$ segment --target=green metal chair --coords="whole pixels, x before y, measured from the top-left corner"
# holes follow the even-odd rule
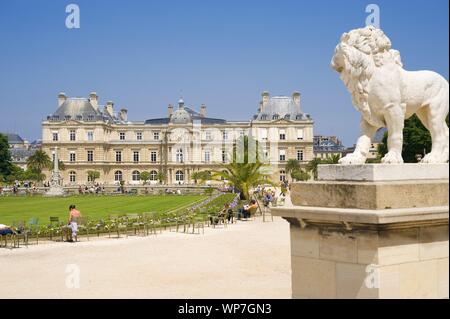
[[[64,239],[63,237],[64,235],[63,226],[58,217],[51,216],[49,219],[50,223],[47,228],[49,235],[49,239],[52,240],[53,240],[54,235],[61,236],[61,241],[65,240]]]

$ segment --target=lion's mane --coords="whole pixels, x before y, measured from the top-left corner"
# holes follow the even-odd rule
[[[343,54],[345,61],[345,66],[341,73],[341,77],[350,92],[352,96],[352,101],[355,106],[362,114],[365,119],[372,125],[380,127],[385,125],[384,120],[373,115],[368,102],[369,99],[368,84],[375,70],[385,64],[393,62],[402,67],[400,53],[396,50],[391,49],[391,42],[382,30],[369,26],[365,28],[356,29],[342,35],[336,54]]]

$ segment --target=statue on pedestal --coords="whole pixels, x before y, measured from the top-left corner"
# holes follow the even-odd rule
[[[437,73],[430,71],[407,71],[403,69],[399,51],[392,49],[390,40],[381,30],[371,26],[360,29],[356,29],[342,35],[341,42],[337,45],[331,64],[332,68],[338,72],[352,96],[352,102],[361,115],[361,127],[362,133],[357,142],[355,151],[340,160],[340,164],[364,164],[374,135],[379,128],[386,127],[388,131],[388,152],[382,159],[382,163],[392,164],[403,163],[402,154],[404,120],[416,114],[426,128],[430,131],[432,139],[432,150],[421,159],[421,163],[447,163],[449,159],[449,129],[446,123],[446,118],[449,111],[449,85],[447,80]]]
[[[59,165],[58,152],[57,147],[55,147],[54,160],[54,165],[52,173],[52,176],[50,184],[50,188],[45,194],[45,196],[63,196],[64,194],[64,190],[62,186],[61,185],[61,177],[59,171]]]

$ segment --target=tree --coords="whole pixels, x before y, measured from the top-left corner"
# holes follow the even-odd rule
[[[244,136],[239,138],[233,147],[232,156],[232,161],[227,164],[222,164],[222,170],[213,172],[213,178],[218,180],[225,179],[239,191],[241,195],[241,199],[245,200],[250,198],[249,192],[252,187],[263,184],[269,184],[274,185],[271,181],[267,179],[267,174],[263,173],[265,166],[262,162],[259,161],[258,150],[258,143],[247,136]]]
[[[160,171],[160,173],[159,171],[156,177],[157,179],[160,183],[161,184],[165,181],[166,177],[166,174],[164,172]]]
[[[327,156],[327,157],[324,162],[324,164],[338,164],[341,157],[339,154],[332,154],[331,156]]]
[[[311,172],[312,173],[315,180],[317,180],[318,170],[318,165],[321,164],[322,164],[322,160],[319,158],[314,158],[309,162],[307,166],[307,170]]]
[[[300,162],[296,159],[289,159],[286,165],[285,169],[287,174],[291,176],[291,178],[293,178],[292,175],[293,172],[300,170]]]
[[[93,183],[95,183],[95,180],[99,178],[100,178],[100,172],[98,171],[93,171],[91,170],[87,172],[88,180],[89,180]]]
[[[423,158],[423,155],[430,152],[432,143],[431,138],[429,131],[425,128],[417,116],[413,114],[413,116],[406,120],[405,119],[405,123],[403,133],[403,143],[402,156],[405,163],[413,163],[417,162],[416,155],[420,154]],[[382,158],[388,151],[387,142],[388,136],[388,132],[386,132],[383,137],[382,141],[378,146],[378,152]],[[448,116],[447,118],[447,125],[448,123]]]
[[[41,173],[43,169],[48,168],[46,169],[51,169],[53,165],[52,161],[49,156],[45,152],[41,150],[37,150],[35,153],[28,158],[27,163],[28,168],[36,172]]]
[[[297,169],[299,170],[293,170],[295,171],[291,172],[291,176],[294,180],[301,181],[306,181],[310,179],[310,175],[305,171],[301,169]]]
[[[11,174],[12,166],[11,156],[7,136],[0,134],[0,175],[1,175],[5,178]]]
[[[192,180],[193,178],[196,185],[200,180],[200,184],[201,183],[205,181],[213,179],[210,171],[195,171],[191,176]]]
[[[144,183],[144,185],[146,185],[148,180],[150,180],[150,173],[146,171],[144,171],[140,173],[140,178]]]

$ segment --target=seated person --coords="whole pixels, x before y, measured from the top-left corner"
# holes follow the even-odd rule
[[[13,228],[12,227],[2,224],[0,224],[0,235],[8,235],[17,233],[13,230]]]
[[[269,192],[268,191],[265,195],[263,202],[265,207],[268,207],[273,198],[272,199],[272,194]]]
[[[251,200],[249,205],[244,205],[243,208],[239,209],[238,212],[238,220],[240,220],[242,215],[245,218],[249,218],[251,215],[251,211],[257,208],[257,204],[255,200],[253,200],[255,199]]]
[[[224,206],[224,207],[222,211],[225,215],[228,221],[228,222],[233,221],[233,212],[232,208],[231,208],[229,203],[226,203]]]

